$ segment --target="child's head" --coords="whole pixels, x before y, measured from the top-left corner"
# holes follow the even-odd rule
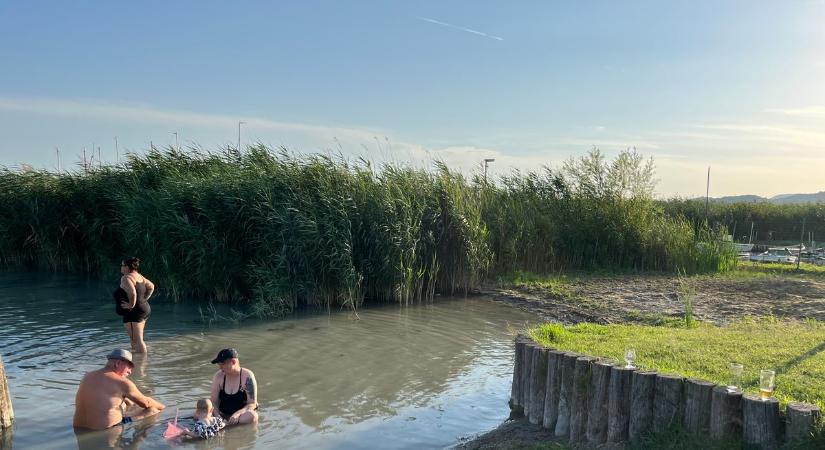
[[[210,399],[203,398],[198,400],[196,404],[196,415],[199,417],[207,417],[212,414],[213,407],[212,403]]]

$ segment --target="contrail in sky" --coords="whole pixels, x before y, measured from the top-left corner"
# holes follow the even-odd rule
[[[492,35],[479,31],[455,25],[443,22],[430,18],[423,17],[417,16],[416,18],[424,21],[443,26],[470,33],[489,38],[499,41],[505,40],[501,37]]]

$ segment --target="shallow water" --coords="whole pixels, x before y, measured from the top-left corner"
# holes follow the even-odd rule
[[[346,311],[289,318],[278,321],[254,321],[236,325],[208,325],[202,320],[196,303],[173,303],[154,298],[146,335],[150,355],[138,358],[132,378],[142,391],[168,405],[159,418],[110,430],[76,435],[71,425],[76,388],[83,373],[103,366],[105,354],[115,347],[128,347],[128,337],[109,297],[118,279],[108,284],[73,277],[29,274],[0,274],[0,354],[4,360],[16,416],[12,436],[15,449],[110,448],[219,448],[408,449],[450,447],[462,439],[493,428],[506,418],[512,368],[512,330],[525,324],[528,314],[484,299],[439,299],[435,304],[405,308],[395,306],[363,309],[356,316]],[[254,371],[259,384],[260,424],[229,429],[219,438],[205,442],[167,442],[161,437],[167,423],[179,405],[182,416],[191,416],[196,398],[209,396],[209,382],[216,369],[209,362],[220,348],[233,346],[239,349],[241,365]]]

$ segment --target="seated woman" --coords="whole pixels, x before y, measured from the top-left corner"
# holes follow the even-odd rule
[[[228,426],[243,424],[256,423],[258,419],[257,408],[257,383],[253,372],[240,366],[238,352],[233,348],[228,348],[220,351],[215,359],[210,362],[219,365],[219,370],[213,375],[211,390],[211,399],[220,414],[226,421]]]

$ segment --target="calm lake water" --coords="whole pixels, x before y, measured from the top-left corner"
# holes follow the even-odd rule
[[[0,447],[12,445],[15,449],[114,448],[167,449],[171,447],[220,449],[285,448],[342,449],[397,449],[444,448],[496,426],[506,418],[512,371],[512,330],[522,327],[530,317],[524,312],[483,299],[439,299],[435,304],[405,308],[395,306],[363,309],[356,316],[346,311],[289,318],[277,321],[248,321],[238,325],[204,323],[196,302],[170,303],[161,298],[153,299],[146,337],[150,350],[147,357],[138,356],[132,378],[142,391],[168,405],[158,419],[113,430],[76,435],[71,425],[76,388],[84,372],[101,368],[110,349],[129,346],[120,317],[116,316],[110,294],[118,282],[104,283],[75,277],[31,274],[0,274],[0,353],[4,361],[16,417],[13,432],[0,439]],[[210,379],[217,368],[209,363],[219,349],[232,345],[239,350],[241,365],[254,371],[259,382],[260,424],[229,429],[221,437],[205,442],[168,442],[161,435],[178,406],[181,416],[191,416],[196,399],[209,396]]]

